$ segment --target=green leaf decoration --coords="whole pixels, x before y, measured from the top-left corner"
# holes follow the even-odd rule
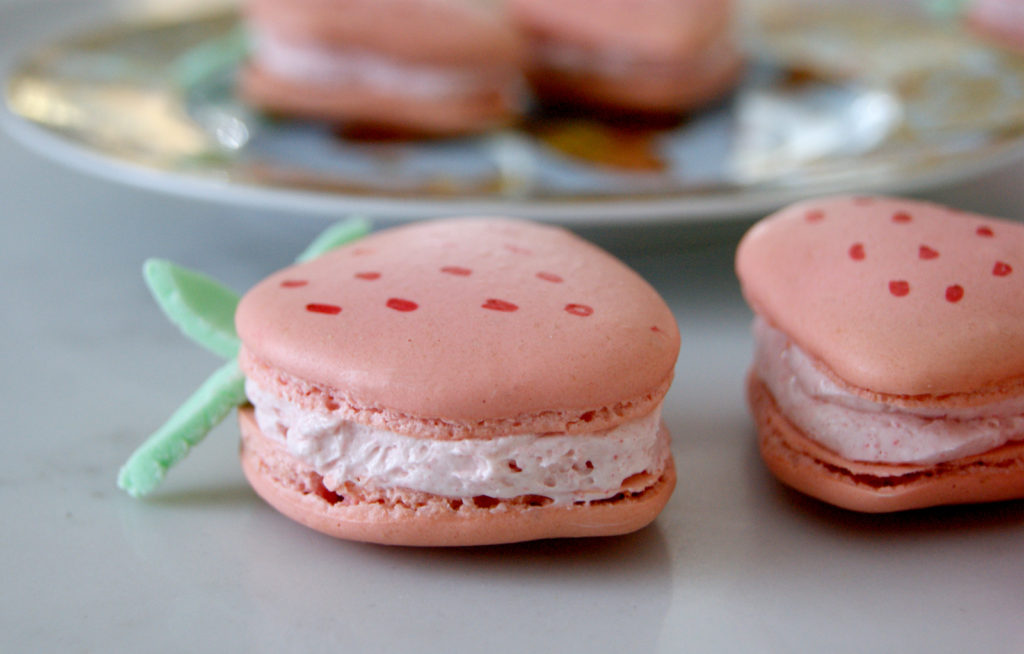
[[[165,260],[149,259],[144,263],[143,272],[144,278],[154,298],[167,316],[186,336],[221,357],[231,358],[237,355],[240,344],[234,325],[234,313],[240,298],[237,294],[205,275],[183,268]]]
[[[353,217],[345,221],[337,223],[324,231],[295,259],[297,263],[305,262],[316,258],[327,252],[364,236],[370,231],[371,223],[363,217]]]
[[[136,498],[145,496],[157,488],[170,468],[178,462],[236,407],[245,403],[244,376],[238,366],[237,355],[240,344],[234,325],[234,313],[240,298],[235,293],[206,276],[158,259],[149,259],[144,264],[144,277],[154,297],[167,316],[186,336],[214,352],[230,360],[210,376],[131,456],[121,469],[118,478],[118,486]],[[365,235],[371,224],[363,218],[353,218],[328,228],[305,249],[296,261],[304,262]]]
[[[922,5],[924,9],[940,19],[954,19],[960,17],[966,10],[970,3],[970,0],[923,0]]]
[[[244,387],[245,378],[238,366],[237,360],[233,359],[214,372],[170,417],[167,421],[138,448],[120,470],[117,485],[134,497],[141,497],[151,492],[160,484],[168,470],[179,461],[237,406],[246,402]]]
[[[249,51],[249,38],[245,28],[238,27],[216,38],[211,39],[188,51],[172,63],[172,79],[181,87],[187,91],[219,73],[236,69],[245,59]]]

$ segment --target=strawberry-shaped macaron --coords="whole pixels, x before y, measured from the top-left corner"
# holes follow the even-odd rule
[[[926,203],[885,197],[835,197],[804,202],[778,212],[755,225],[742,240],[735,260],[745,296],[755,312],[756,357],[749,379],[749,396],[759,430],[762,456],[778,478],[799,490],[842,507],[869,512],[884,512],[944,504],[979,502],[1024,497],[1024,225]]]
[[[256,106],[286,116],[322,119],[353,127],[429,135],[449,135],[476,132],[504,125],[520,114],[522,101],[521,46],[518,35],[503,18],[502,4],[476,0],[246,0],[242,4],[251,47],[249,59],[239,78],[241,96]]]
[[[734,3],[728,0],[508,0],[509,15],[528,43],[527,77],[542,100],[553,105],[581,105],[617,112],[648,114],[678,114],[717,100],[736,84],[742,71],[742,56],[735,41],[732,26]]]
[[[617,259],[564,230],[510,219],[482,218],[426,222],[383,231],[274,274],[250,290],[239,302],[234,321],[241,344],[238,359],[250,405],[240,409],[242,467],[254,489],[282,513],[312,528],[340,538],[404,545],[477,545],[547,538],[623,534],[650,524],[666,503],[676,481],[668,434],[660,418],[662,401],[671,382],[680,339],[673,315],[654,289]],[[129,490],[152,487],[147,474],[166,457],[144,453],[126,468],[122,485]]]

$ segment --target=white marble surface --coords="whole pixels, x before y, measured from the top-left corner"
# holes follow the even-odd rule
[[[679,319],[684,345],[665,415],[675,437],[680,486],[655,525],[630,537],[449,551],[388,548],[334,541],[286,521],[256,498],[246,485],[236,462],[236,427],[226,422],[174,472],[152,500],[133,501],[114,487],[115,471],[133,449],[218,363],[174,331],[150,300],[138,272],[145,257],[159,255],[212,274],[240,291],[286,262],[325,224],[323,219],[239,209],[140,191],[62,168],[0,134],[0,384],[4,422],[0,446],[0,571],[0,650],[7,652],[481,652],[1020,652],[1024,645],[1024,502],[940,509],[890,516],[862,516],[831,509],[782,489],[760,466],[741,388],[750,353],[749,318],[730,268],[737,229],[705,231],[694,227],[659,232],[657,247],[641,253],[636,236],[607,230],[593,234],[621,254],[663,292]],[[1024,164],[933,192],[927,198],[1024,220]],[[15,41],[20,25],[0,20],[0,45]]]

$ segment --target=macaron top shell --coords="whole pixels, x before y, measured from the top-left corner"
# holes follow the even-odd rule
[[[959,211],[929,203],[882,197],[834,197],[796,204],[758,223],[742,238],[737,254],[737,273],[751,307],[822,363],[842,381],[873,393],[902,396],[938,396],[992,392],[1019,386],[1024,379],[1024,225]]]
[[[245,350],[268,365],[305,381],[336,390],[355,404],[398,412],[408,416],[465,423],[557,411],[589,411],[639,400],[668,386],[678,352],[679,334],[673,315],[657,293],[641,277],[607,253],[562,229],[506,219],[484,218],[426,222],[383,231],[313,261],[282,270],[261,282],[243,297],[236,314],[236,325]]]
[[[336,44],[352,51],[367,51],[424,65],[449,65],[473,68],[516,65],[522,53],[519,39],[503,18],[503,11],[498,4],[487,0],[288,0],[247,0],[244,6],[246,16],[253,25],[272,30],[282,38],[331,46]]]
[[[596,48],[645,60],[660,61],[693,57],[721,35],[731,20],[731,2],[723,0],[511,0],[508,9],[514,20],[536,36],[546,36],[558,42],[570,43],[582,48]]]

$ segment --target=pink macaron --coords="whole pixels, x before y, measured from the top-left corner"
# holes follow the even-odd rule
[[[240,76],[240,94],[254,105],[283,115],[330,120],[351,128],[366,128],[421,135],[450,135],[480,131],[510,122],[519,113],[522,93],[521,44],[498,5],[480,0],[245,0],[244,11],[252,45],[250,59]]]
[[[283,514],[314,529],[341,538],[389,544],[436,546],[480,545],[547,538],[613,535],[637,530],[654,520],[669,498],[676,481],[668,434],[660,418],[662,401],[671,382],[680,338],[673,315],[655,290],[619,260],[562,229],[502,218],[464,218],[426,222],[383,231],[310,262],[284,269],[258,284],[243,297],[235,315],[250,407],[240,411],[243,470],[256,491]]]
[[[1024,0],[972,0],[968,7],[966,15],[967,23],[973,31],[1005,47],[1020,53],[1024,54]]]
[[[1024,225],[959,211],[929,203],[884,197],[837,197],[807,201],[780,211],[755,225],[741,241],[735,263],[745,296],[755,313],[756,358],[749,377],[749,398],[759,431],[761,454],[772,472],[787,485],[837,506],[865,512],[884,512],[947,504],[972,503],[1024,497]]]
[[[737,81],[742,67],[731,24],[733,4],[726,0],[509,0],[509,13],[527,41],[529,50],[529,79],[540,97],[552,104],[583,105],[621,112],[650,114],[679,113],[701,106],[725,94]]]

